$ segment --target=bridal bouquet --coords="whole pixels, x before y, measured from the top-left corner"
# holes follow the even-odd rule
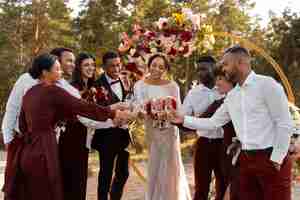
[[[171,96],[156,99],[152,99],[144,103],[144,111],[148,117],[149,116],[152,120],[153,118],[153,127],[162,129],[167,128],[169,128],[170,124],[169,122],[171,113],[175,112],[177,109],[177,102],[175,98]]]

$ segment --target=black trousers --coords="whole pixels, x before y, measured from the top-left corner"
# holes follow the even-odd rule
[[[110,150],[102,149],[98,150],[100,159],[100,169],[98,179],[98,200],[108,200],[108,196],[110,193],[110,200],[120,200],[122,196],[124,186],[129,176],[129,169],[128,165],[129,159],[129,152],[124,149],[114,152]],[[112,179],[113,173],[114,171],[114,176]]]
[[[129,169],[128,165],[129,159],[129,152],[125,150],[128,146],[130,141],[130,137],[129,133],[127,129],[113,128],[108,129],[97,129],[92,140],[92,148],[96,149],[99,153],[100,168],[98,180],[98,200],[107,200],[110,193],[110,200],[120,200],[122,196],[124,186],[128,178],[129,174]]]

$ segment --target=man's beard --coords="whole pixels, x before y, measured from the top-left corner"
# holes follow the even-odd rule
[[[237,72],[225,72],[226,79],[231,82],[233,83],[237,83],[238,81],[238,77]]]

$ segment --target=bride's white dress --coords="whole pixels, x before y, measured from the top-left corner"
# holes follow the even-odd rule
[[[167,129],[162,129],[154,128],[150,119],[145,120],[146,143],[149,149],[148,171],[147,176],[148,180],[146,194],[146,200],[191,200],[190,192],[182,161],[180,147],[180,142],[179,131],[177,127],[171,126]],[[138,81],[135,86],[134,92],[136,100],[140,103],[150,99],[171,96],[177,97],[178,107],[181,105],[179,90],[178,85],[174,82],[164,85],[152,85],[148,84],[143,81]]]

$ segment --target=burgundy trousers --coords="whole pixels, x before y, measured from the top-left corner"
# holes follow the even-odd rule
[[[270,159],[271,152],[260,152],[250,153],[242,152],[239,159],[240,163],[240,189],[241,199],[246,200],[291,200],[291,170],[292,164],[288,155],[282,163],[280,171],[277,170]]]
[[[223,139],[209,139],[204,137],[200,137],[196,142],[194,158],[194,164],[195,186],[195,191],[194,200],[207,200],[211,182],[212,172],[214,172],[216,179],[216,195],[215,199],[218,200],[223,200],[223,199],[228,183],[226,180],[227,175],[224,174],[224,157],[225,155],[223,143]]]

